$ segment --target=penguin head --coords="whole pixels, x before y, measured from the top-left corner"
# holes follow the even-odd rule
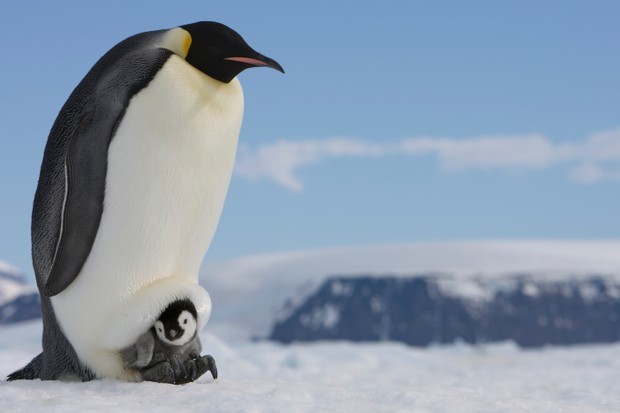
[[[195,307],[191,301],[186,299],[176,301],[170,304],[162,313],[154,325],[154,329],[157,336],[160,340],[169,345],[180,346],[186,344],[196,335],[197,329],[197,312]]]
[[[284,73],[283,68],[276,61],[261,54],[252,49],[239,34],[230,28],[220,23],[207,21],[203,21],[181,26],[191,37],[191,42],[185,58],[188,63],[209,76],[225,83],[229,82],[245,69],[253,67],[269,67]]]

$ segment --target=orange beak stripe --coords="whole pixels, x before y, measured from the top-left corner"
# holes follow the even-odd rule
[[[269,64],[264,62],[257,59],[246,57],[226,57],[228,58],[224,58],[224,60],[228,60],[235,61],[248,64],[254,66],[266,66]]]

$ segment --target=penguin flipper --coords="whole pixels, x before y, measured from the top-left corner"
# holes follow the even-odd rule
[[[58,229],[57,242],[54,251],[52,264],[49,272],[43,272],[45,279],[38,279],[41,294],[47,297],[53,296],[63,291],[76,278],[91,250],[99,225],[103,208],[103,200],[105,184],[105,176],[107,168],[105,141],[112,137],[101,130],[101,137],[91,136],[87,133],[81,133],[71,137],[68,150],[64,160],[62,175],[64,180],[64,195],[61,210],[47,212],[60,215],[60,225]],[[80,120],[80,125],[77,129],[89,129],[93,114],[84,114],[84,118]],[[82,150],[83,143],[88,139],[91,145],[90,150],[86,151]],[[34,232],[37,206],[37,197],[35,197],[35,211],[33,211],[33,230]],[[37,254],[35,240],[33,236],[33,254]],[[91,162],[85,167],[84,163],[89,157]],[[49,140],[55,139],[53,130]],[[100,156],[95,156],[98,151]]]
[[[108,147],[132,97],[148,84],[172,53],[167,49],[147,47],[158,32],[151,32],[130,38],[116,46],[100,59],[73,92],[61,110],[50,133],[46,147],[34,203],[32,219],[33,261],[39,289],[42,295],[50,297],[62,292],[77,277],[91,250],[99,227],[103,211]]]
[[[136,342],[136,343],[120,351],[124,366],[130,369],[137,369],[144,368],[150,364],[153,357],[153,353],[155,341],[151,332],[149,331],[140,336]]]

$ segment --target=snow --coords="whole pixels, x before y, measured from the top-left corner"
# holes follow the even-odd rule
[[[266,337],[271,329],[273,321],[285,317],[287,308],[291,311],[311,293],[329,276],[353,276],[366,275],[397,276],[428,275],[438,277],[442,292],[475,300],[490,299],[494,291],[514,288],[514,280],[506,279],[505,274],[526,273],[549,279],[558,277],[606,274],[620,281],[620,240],[602,241],[544,240],[490,241],[420,243],[340,248],[255,255],[222,262],[206,262],[201,271],[201,282],[211,294],[214,308],[209,325],[217,335],[228,340],[247,339],[251,337]],[[619,288],[613,283],[608,286],[614,293]],[[526,293],[537,294],[534,289],[528,288]]]
[[[301,320],[301,324],[315,330],[322,329],[330,329],[335,327],[340,320],[340,309],[336,306],[332,304],[327,304],[322,307],[314,309],[311,315],[302,315]]]
[[[393,343],[356,344],[344,342],[284,345],[247,341],[225,342],[208,332],[203,335],[204,352],[215,356],[220,374],[219,380],[204,376],[196,382],[183,386],[148,383],[127,383],[105,380],[83,383],[30,381],[0,382],[0,410],[9,412],[97,412],[101,411],[162,413],[177,412],[250,412],[321,413],[328,412],[359,413],[372,412],[467,413],[524,412],[606,413],[617,412],[620,404],[620,344],[523,350],[510,343],[481,346],[471,346],[460,344],[419,349]],[[39,351],[40,321],[0,328],[0,376],[4,376],[27,362]]]

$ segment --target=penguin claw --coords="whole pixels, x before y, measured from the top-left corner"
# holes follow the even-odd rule
[[[195,360],[196,365],[198,370],[198,377],[202,375],[208,371],[210,371],[213,379],[217,379],[218,376],[217,369],[214,358],[210,355],[206,355],[199,358]]]
[[[201,358],[200,360],[205,362],[207,366],[207,371],[210,371],[214,380],[218,378],[218,373],[215,361],[213,357],[209,355],[207,355],[202,357]]]

